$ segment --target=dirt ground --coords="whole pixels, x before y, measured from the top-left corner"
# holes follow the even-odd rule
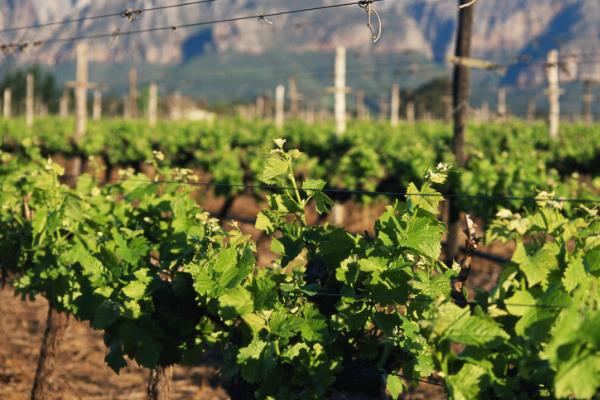
[[[58,370],[52,383],[52,400],[87,399],[107,400],[126,399],[146,399],[147,371],[131,362],[118,376],[104,364],[105,347],[100,333],[91,329],[88,325],[77,321],[71,321],[57,361]],[[0,400],[19,400],[29,398],[47,312],[47,302],[41,298],[31,302],[15,298],[11,286],[0,290],[0,339]],[[211,366],[185,367],[178,366],[174,369],[173,390],[173,399],[192,399],[213,400],[228,399],[226,392],[220,387],[217,368]],[[345,207],[343,225],[352,232],[372,231],[373,221],[384,209],[384,204],[375,205],[367,212],[350,203]],[[501,270],[498,264],[480,259],[475,259],[472,273],[467,286],[489,289],[493,286]],[[275,256],[269,249],[269,241],[247,221],[239,224],[242,230],[259,242],[259,264],[268,265]],[[242,196],[236,200],[229,214],[230,217],[254,218],[262,206],[250,197]],[[408,399],[443,399],[447,397],[443,388],[422,383],[417,390],[405,397]],[[205,194],[201,200],[206,210],[217,213],[223,201]],[[493,246],[481,250],[509,258],[512,249],[503,246]],[[317,216],[314,211],[308,213],[309,223],[317,223]]]

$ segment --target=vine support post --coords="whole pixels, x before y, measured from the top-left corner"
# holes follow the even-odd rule
[[[411,100],[406,103],[406,119],[409,124],[414,124],[415,122],[415,105],[413,101]]]
[[[365,92],[361,90],[357,91],[356,91],[355,97],[356,105],[356,113],[355,115],[357,120],[363,120],[367,118],[367,112],[365,104]]]
[[[128,99],[130,104],[129,105],[130,118],[138,118],[138,108],[137,103],[138,99],[137,82],[137,69],[133,66],[129,71],[129,77],[128,75],[129,83],[129,94]]]
[[[400,89],[398,84],[393,84],[391,89],[390,106],[390,123],[392,127],[397,127],[399,122],[400,97]]]
[[[265,111],[265,99],[263,95],[259,95],[256,99],[255,110],[255,119],[260,120],[264,119]]]
[[[285,114],[285,85],[277,85],[275,93],[275,125],[277,129],[282,129],[284,124]]]
[[[149,89],[148,113],[148,120],[150,127],[155,127],[157,123],[157,119],[158,97],[158,88],[156,82],[151,82]]]
[[[27,127],[32,128],[34,121],[34,77],[33,73],[28,73],[26,76],[26,123]]]
[[[487,123],[490,121],[490,107],[488,102],[486,101],[485,100],[482,104],[481,109],[481,121]]]
[[[502,87],[498,89],[497,108],[497,119],[502,122],[506,121],[507,116],[506,93],[506,88]]]
[[[560,98],[559,75],[559,54],[557,50],[551,50],[548,54],[547,58],[546,71],[548,83],[549,117],[548,115],[549,123],[549,135],[552,140],[557,140],[559,135],[560,123],[560,103],[559,98]]]
[[[584,81],[583,88],[583,115],[584,121],[587,125],[591,125],[593,123],[592,104],[594,99],[593,90],[593,82],[589,79]]]
[[[173,366],[162,367],[164,366],[158,366],[151,370],[149,380],[147,391],[148,400],[170,400],[171,394],[171,385],[173,373]]]
[[[334,71],[334,87],[328,90],[334,93],[335,104],[334,107],[336,127],[336,133],[338,137],[344,134],[346,130],[346,94],[350,91],[346,86],[346,48],[342,46],[338,46],[336,49],[336,53]]]
[[[387,118],[389,107],[388,102],[385,95],[381,95],[379,99],[379,117],[380,121],[385,121]]]
[[[12,94],[12,93],[11,89],[7,88],[4,89],[3,98],[3,118],[6,119],[10,119],[11,117]]]
[[[69,111],[69,94],[67,89],[65,88],[63,92],[59,101],[59,116],[63,118],[67,118]]]
[[[535,118],[536,112],[536,104],[534,99],[530,98],[528,101],[527,112],[527,121],[530,122],[534,122],[536,117]]]
[[[290,77],[288,80],[289,97],[290,105],[289,111],[291,116],[294,118],[298,118],[299,108],[299,104],[301,96],[298,91],[297,81],[295,77]]]
[[[98,88],[94,90],[93,101],[93,117],[92,117],[94,121],[98,121],[101,119],[102,113],[102,94],[101,90]]]
[[[466,161],[464,147],[469,107],[470,77],[469,67],[463,63],[459,62],[454,64],[453,81],[453,113],[454,131],[452,143],[456,166],[460,169],[465,165]],[[458,0],[459,6],[465,6],[460,8],[458,12],[458,28],[455,51],[455,55],[457,59],[470,57],[475,5],[467,6],[472,1],[468,0]],[[460,246],[460,237],[461,228],[459,203],[457,198],[451,196],[449,200],[448,227],[448,234],[446,250],[447,259],[451,262],[458,254]],[[461,179],[454,174],[451,184],[450,194],[456,194]]]

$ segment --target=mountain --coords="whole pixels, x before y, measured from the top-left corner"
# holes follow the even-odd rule
[[[357,6],[345,7],[268,18],[263,21],[249,20],[140,34],[111,39],[107,38],[93,41],[92,58],[97,61],[125,60],[134,57],[150,63],[176,63],[187,60],[210,50],[258,54],[277,49],[285,49],[292,52],[329,51],[339,44],[352,48],[376,53],[417,52],[436,60],[442,60],[452,47],[457,11],[455,0],[386,0],[372,4],[383,20],[383,36],[377,45],[371,45],[366,25],[366,12]],[[541,53],[559,45],[563,50],[596,51],[600,27],[600,2],[593,0],[480,0],[477,5],[473,47],[476,54]],[[180,25],[204,21],[340,3],[332,0],[216,0],[208,3],[144,12],[132,20],[119,16],[1,34],[2,43],[63,38],[74,36]],[[0,26],[5,28],[43,24],[53,21],[119,12],[126,9],[149,8],[177,3],[179,1],[152,0],[119,2],[122,8],[117,7],[114,0],[0,0]],[[28,57],[46,63],[56,63],[72,57],[72,41],[44,44],[38,49],[30,50]]]
[[[211,68],[208,75],[254,68],[279,68],[290,64],[298,70],[318,64],[330,70],[332,50],[338,45],[346,45],[363,65],[394,61],[402,64],[405,57],[416,62],[417,73],[434,65],[442,69],[446,55],[452,51],[457,17],[456,0],[383,0],[372,5],[383,21],[383,35],[377,44],[371,43],[366,11],[355,5],[281,16],[204,25],[94,40],[90,41],[90,59],[98,65],[118,66],[145,65],[148,71],[167,70],[180,79],[207,75],[206,71],[198,68]],[[600,79],[600,71],[590,54],[600,51],[600,0],[478,0],[472,48],[475,56],[487,58],[500,63],[514,61],[518,56],[543,60],[550,49],[559,47],[562,54],[587,54],[587,59],[580,63],[580,77]],[[342,3],[342,0],[215,0],[206,3],[144,12],[132,19],[121,17],[94,19],[27,30],[0,33],[0,43],[42,41],[39,46],[27,48],[15,58],[20,63],[39,63],[55,67],[59,71],[70,71],[72,67],[62,67],[72,61],[74,41],[51,41],[65,38],[187,24],[243,16]],[[5,28],[45,24],[53,21],[115,13],[126,9],[149,8],[184,2],[186,0],[51,0],[0,0],[0,27]],[[490,78],[494,84],[524,84],[528,82],[542,82],[544,78],[543,64],[520,64],[510,69],[503,78]],[[105,72],[102,78],[110,77],[112,69],[98,68]],[[243,91],[236,88],[234,97],[243,97]],[[329,76],[319,76],[322,81],[330,81]]]

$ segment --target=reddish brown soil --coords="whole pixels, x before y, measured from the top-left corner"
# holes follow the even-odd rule
[[[131,363],[118,375],[104,364],[105,349],[101,333],[93,330],[86,324],[72,320],[66,334],[57,362],[58,367],[52,386],[52,400],[82,400],[145,399],[148,371]],[[0,290],[0,336],[2,340],[0,347],[0,400],[21,400],[29,398],[47,312],[47,302],[41,298],[29,303],[15,297],[12,287],[7,286]],[[174,369],[173,390],[173,399],[193,399],[222,400],[228,398],[224,390],[218,386],[217,371],[211,367],[178,367]]]

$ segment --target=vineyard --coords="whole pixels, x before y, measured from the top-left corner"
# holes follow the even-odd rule
[[[428,123],[392,129],[385,125],[356,124],[339,140],[330,126],[289,125],[285,139],[273,139],[279,132],[268,124],[224,120],[214,124],[166,124],[152,129],[142,123],[106,121],[96,124],[78,147],[70,146],[65,122],[51,117],[28,129],[18,120],[3,123],[1,244],[3,277],[23,299],[45,296],[54,314],[83,321],[104,333],[107,364],[118,373],[129,359],[161,376],[173,365],[198,363],[206,353],[218,353],[222,364],[220,374],[232,398],[324,398],[336,392],[378,397],[384,388],[393,399],[419,385],[442,385],[453,398],[538,396],[591,397],[598,392],[600,370],[598,351],[600,224],[597,207],[598,179],[598,139],[591,139],[597,130],[571,125],[560,144],[547,141],[543,127],[520,124],[474,126],[465,169],[450,168],[446,150],[450,136],[443,124]],[[465,284],[479,240],[479,228],[467,233],[465,255],[449,266],[441,262],[445,225],[440,221],[449,177],[459,183],[460,206],[486,228],[485,242],[509,242],[516,248],[491,291],[469,290]],[[349,202],[367,210],[374,202],[388,205],[368,233],[356,233],[327,222],[331,207]],[[254,226],[263,234],[257,239],[225,221],[237,218],[223,208],[245,194],[262,205]],[[73,188],[64,167],[74,157],[85,157],[87,174],[80,176]],[[224,198],[222,208],[210,214],[201,208],[203,191]],[[273,257],[268,265],[259,265],[257,253],[266,237]],[[585,136],[587,147],[577,143]]]
[[[380,399],[598,399],[600,395],[600,126],[594,118],[594,53],[538,32],[533,43],[507,45],[515,20],[502,27],[503,37],[492,36],[497,21],[528,6],[504,6],[484,30],[474,11],[481,8],[488,19],[492,0],[454,0],[450,10],[457,20],[444,19],[446,4],[399,5],[382,0],[261,7],[245,1],[207,0],[167,4],[151,1],[108,13],[101,1],[83,7],[78,0],[58,11],[50,4],[1,2],[7,13],[0,20],[0,88],[3,92],[0,125],[0,331],[0,399],[104,399],[359,400]],[[545,12],[547,35],[573,22],[579,0],[564,14]],[[122,74],[123,61],[128,62],[128,94],[97,77]],[[334,49],[333,87],[319,87],[328,77],[318,65]],[[294,67],[285,86],[270,65],[273,57]],[[560,108],[575,97],[576,80],[581,82],[582,114]],[[497,84],[494,115],[481,93]],[[203,88],[217,91],[218,102],[189,96]],[[519,25],[544,25],[529,12]],[[446,62],[453,70],[451,81],[438,75]],[[314,32],[305,32],[306,15],[314,15]],[[64,51],[75,54],[73,65],[61,64]],[[456,41],[453,55],[444,47],[444,36]],[[264,70],[239,68],[247,58]],[[279,53],[291,36],[296,41],[289,53]],[[481,30],[492,44],[482,53]],[[237,88],[217,84],[222,74]],[[260,74],[268,79],[268,92],[262,92]],[[401,15],[402,30],[388,24]],[[168,61],[143,65],[140,58]],[[363,36],[354,36],[359,16]],[[138,69],[146,89],[138,91]],[[111,46],[87,46],[91,40]],[[596,11],[582,6],[580,15]]]

